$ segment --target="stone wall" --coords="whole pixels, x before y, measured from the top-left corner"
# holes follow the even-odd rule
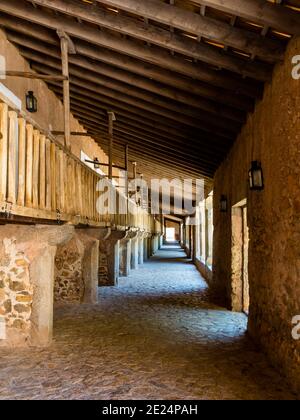
[[[6,327],[9,331],[10,335],[20,332],[25,341],[29,338],[31,323],[30,319],[32,310],[33,287],[30,282],[29,267],[29,261],[23,251],[19,250],[16,245],[16,239],[11,239],[7,238],[3,240],[3,247],[0,248],[0,316],[4,318]]]
[[[69,242],[75,229],[71,226],[47,226],[5,225],[0,227],[0,319],[1,323],[0,338],[0,346],[48,345],[51,341],[52,336],[53,316],[54,263],[55,254],[57,245]]]
[[[97,303],[98,299],[98,283],[99,261],[99,240],[86,235],[85,229],[76,229],[75,233],[70,241],[58,246],[55,259],[55,269],[54,298],[55,302],[68,303]]]
[[[99,253],[99,286],[106,286],[110,284],[109,280],[108,269],[108,257],[106,253],[102,251],[102,252]]]
[[[295,389],[300,390],[300,341],[293,340],[291,334],[293,317],[300,314],[300,194],[300,80],[294,80],[291,75],[292,69],[292,57],[300,54],[300,38],[291,40],[284,63],[276,66],[272,82],[266,85],[263,99],[257,103],[255,112],[249,116],[247,122],[228,156],[215,175],[214,202],[214,265],[212,285],[213,289],[223,296],[226,304],[232,308],[232,257],[231,253],[232,237],[232,212],[220,213],[219,205],[221,194],[227,195],[230,207],[247,198],[249,237],[249,271],[250,295],[249,333],[267,353],[272,363],[288,376]],[[260,160],[264,171],[265,189],[261,192],[250,192],[248,185],[248,172],[252,160]]]
[[[83,265],[84,249],[83,245],[77,237],[74,237],[67,245],[58,247],[55,259],[55,274],[54,297],[55,302],[79,303],[83,301],[85,292],[85,286],[83,278],[83,271],[82,269]]]

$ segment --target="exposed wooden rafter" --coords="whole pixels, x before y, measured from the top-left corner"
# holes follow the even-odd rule
[[[113,157],[116,164],[124,164],[124,147],[129,147],[131,159],[138,161],[146,179],[152,177],[198,177],[211,178],[235,140],[249,112],[253,111],[255,100],[261,98],[265,81],[271,80],[274,64],[282,60],[288,40],[300,32],[300,14],[290,0],[283,1],[251,0],[167,0],[95,0],[91,2],[75,0],[0,0],[0,26],[6,30],[8,39],[16,45],[24,58],[30,63],[32,71],[27,76],[44,80],[50,88],[67,106],[87,131],[83,136],[92,135],[109,154],[109,129],[107,111],[116,112],[117,120],[114,124],[114,140]],[[62,42],[57,35],[57,31],[72,43],[75,55],[65,54],[65,60],[61,60]],[[9,77],[23,77],[11,67]],[[66,129],[68,144],[75,134]]]

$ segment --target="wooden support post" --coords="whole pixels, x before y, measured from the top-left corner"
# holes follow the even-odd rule
[[[70,87],[69,80],[65,80],[63,83],[64,109],[64,119],[65,141],[65,146],[70,149]],[[69,76],[68,55],[68,42],[66,38],[61,38],[61,46],[62,64],[62,68],[63,76]]]
[[[65,142],[65,146],[70,149],[70,94],[69,69],[69,53],[73,54],[77,53],[76,52],[75,48],[69,36],[65,32],[58,30],[57,33],[60,38],[61,48],[62,71],[62,75],[66,78],[63,82],[63,90],[64,112],[64,120]]]
[[[112,180],[113,176],[113,124],[115,120],[116,122],[116,118],[114,113],[110,111],[109,113],[108,111],[109,123],[109,179]]]
[[[128,173],[129,167],[129,147],[127,143],[125,146],[125,189],[126,208],[126,226],[128,226],[130,225],[129,220],[129,199],[128,201],[129,195],[129,171]]]
[[[128,143],[125,147],[125,181],[125,194],[128,199],[129,175],[129,148]]]
[[[137,176],[137,163],[135,162],[132,163],[133,167],[133,179],[136,180]]]
[[[34,79],[48,81],[64,81],[68,79],[68,77],[67,76],[63,76],[47,74],[42,74],[30,72],[14,71],[7,70],[5,73],[0,72],[0,76],[11,77],[25,78],[30,79]]]

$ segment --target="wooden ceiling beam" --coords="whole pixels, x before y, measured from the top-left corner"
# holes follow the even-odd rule
[[[207,133],[201,132],[199,130],[195,131],[186,130],[181,126],[176,124],[168,125],[154,119],[153,120],[151,115],[145,116],[141,116],[134,112],[127,111],[119,107],[114,107],[115,112],[127,123],[134,124],[138,127],[145,127],[149,129],[157,131],[158,133],[162,132],[165,137],[172,138],[174,142],[176,140],[205,145],[209,144],[210,148],[213,150],[225,152],[232,143],[233,142],[225,138],[220,138],[217,136],[211,136]],[[77,93],[72,92],[71,97],[75,104],[86,110],[89,115],[97,113],[97,115],[102,116],[107,114],[107,109],[110,109],[110,102],[99,102],[93,101],[89,95],[85,96],[76,94]],[[50,88],[57,94],[61,95],[61,87],[57,85],[49,85]],[[140,126],[139,121],[143,121]]]
[[[190,34],[200,35],[212,41],[218,42],[245,52],[257,56],[266,61],[274,62],[283,59],[284,49],[280,43],[261,37],[255,33],[234,27],[227,23],[191,12],[175,6],[164,3],[159,0],[99,0],[105,5],[118,8],[139,16],[142,16],[147,18],[182,30]],[[220,3],[229,3],[233,4],[234,0],[220,0]],[[235,10],[233,14],[237,14],[239,10]],[[249,0],[245,0],[244,3],[249,3]]]
[[[187,155],[177,149],[167,148],[162,146],[158,143],[154,144],[147,141],[145,142],[146,138],[143,142],[143,152],[145,150],[151,153],[160,158],[166,158],[167,160],[180,165],[186,169],[187,167],[196,169],[201,167],[201,170],[205,170],[210,173],[213,167],[215,170],[220,162],[216,163],[211,163],[207,161],[205,163],[200,159],[197,161],[191,158]],[[133,134],[127,130],[121,130],[116,127],[115,132],[119,138],[127,139],[126,140],[129,147],[135,146],[139,149],[141,144],[141,139],[137,135]],[[103,124],[99,124],[95,125],[84,118],[80,117],[78,121],[83,122],[85,126],[100,132],[106,133],[106,126]]]
[[[216,156],[223,156],[232,143],[218,140],[213,137],[204,137],[199,134],[197,138],[197,133],[192,133],[188,136],[181,138],[170,132],[166,144],[170,143],[180,145],[188,143],[189,145],[196,146],[207,149],[209,154],[211,153]],[[109,108],[109,104],[102,104],[92,101],[89,96],[79,96],[71,92],[71,103],[75,109],[78,108],[87,116],[91,118],[100,118],[105,117]],[[140,118],[137,115],[134,121],[136,129],[143,130],[145,123],[144,117]],[[62,96],[61,86],[53,85],[49,87],[61,98]],[[122,119],[122,110],[114,109],[115,113],[119,116],[120,114]],[[128,125],[128,117],[126,115],[124,123]],[[160,130],[153,133],[155,135],[160,135]],[[131,126],[133,121],[130,117],[129,122]],[[153,121],[153,129],[155,129],[155,124]],[[165,134],[159,138],[166,137]]]
[[[152,83],[154,89],[149,89],[145,90],[142,86],[138,87],[121,82],[111,77],[109,71],[103,75],[103,70],[101,65],[90,63],[87,60],[76,57],[75,60],[68,60],[76,63],[76,65],[70,64],[69,67],[70,74],[78,76],[84,72],[86,79],[121,92],[142,99],[150,101],[154,103],[158,102],[167,104],[169,109],[169,105],[174,103],[184,104],[181,108],[183,112],[191,108],[189,115],[196,116],[196,109],[207,112],[211,114],[217,115],[222,118],[226,118],[234,121],[245,122],[245,112],[240,111],[230,107],[221,106],[203,98],[197,98],[191,95],[181,94],[179,90],[169,97],[163,94],[163,86],[159,87]],[[53,58],[37,52],[20,47],[20,53],[28,60],[32,62],[45,63],[49,66],[56,69],[60,69],[60,64],[59,57]],[[86,68],[89,68],[89,73],[86,72]]]
[[[210,84],[221,87],[225,86],[229,89],[244,94],[253,95],[253,88],[259,89],[260,85],[243,79],[234,77],[222,72],[213,70],[206,66],[202,66],[188,61],[180,57],[171,56],[168,52],[152,46],[150,47],[119,36],[87,25],[83,25],[74,20],[74,21],[61,16],[52,15],[32,6],[31,4],[22,2],[19,0],[0,0],[0,11],[19,17],[24,18],[30,21],[55,30],[64,30],[69,36],[84,40],[95,47],[100,46],[135,58],[185,76]]]
[[[117,105],[122,104],[126,109],[127,104],[136,107],[138,116],[142,111],[146,113],[149,112],[160,117],[167,118],[170,122],[173,121],[184,125],[193,129],[199,129],[212,135],[216,135],[230,139],[234,139],[237,135],[241,127],[239,124],[226,123],[221,120],[214,125],[213,121],[209,121],[205,122],[204,120],[200,119],[191,118],[177,112],[170,111],[161,107],[148,105],[148,103],[126,99],[120,94],[114,95],[103,90],[91,85],[81,83],[81,79],[73,77],[71,79],[72,86],[75,92],[82,93],[89,95],[93,92],[93,97],[97,100],[106,99],[104,100],[109,101],[113,107],[113,103]]]
[[[144,178],[150,180],[154,178],[160,178],[158,179],[167,178],[171,179],[178,178],[182,180],[188,178],[186,177],[196,179],[203,178],[212,183],[212,175],[203,175],[199,168],[195,171],[190,171],[182,170],[179,168],[170,168],[168,164],[161,162],[157,163],[152,160],[146,156],[140,157],[140,155],[136,155],[132,149],[129,149],[130,156],[130,160],[138,162],[138,172],[144,174]],[[114,162],[118,163],[122,165],[124,161],[124,146],[123,142],[116,142],[114,149]],[[104,151],[106,154],[108,151],[108,146],[107,141],[103,142],[103,136],[98,132],[91,130],[94,139]]]
[[[117,156],[122,159],[122,150],[126,144],[129,146],[131,155],[139,155],[139,162],[155,163],[159,165],[164,164],[171,172],[175,169],[175,174],[179,172],[186,177],[193,177],[201,175],[210,176],[212,175],[213,171],[212,169],[208,170],[200,165],[194,166],[186,164],[181,161],[181,163],[174,162],[174,159],[170,159],[164,154],[156,154],[155,150],[147,149],[145,151],[141,151],[139,145],[134,143],[131,138],[119,133],[114,136],[115,147],[114,150],[114,161],[116,154],[116,146],[120,145],[121,154]],[[103,148],[105,152],[108,151],[108,135],[105,129],[98,127],[96,128],[84,120],[80,120],[80,123],[86,127],[96,140],[99,139],[99,145]]]
[[[89,5],[72,1],[65,2],[65,0],[37,0],[35,4],[46,7],[61,13],[66,14],[108,29],[143,40],[144,41],[190,57],[220,68],[224,68],[247,77],[263,81],[269,80],[271,76],[271,67],[266,65],[250,62],[244,59],[223,54],[222,50],[176,34],[167,30],[118,14],[113,14],[91,4]]]
[[[170,166],[164,162],[155,162],[145,155],[140,159],[140,155],[136,155],[136,152],[130,148],[129,151],[129,160],[137,162],[138,166],[138,173],[142,173],[145,179],[150,181],[154,178],[162,179],[163,178],[183,180],[189,178],[195,182],[198,179],[203,179],[206,185],[212,186],[212,175],[205,175],[198,169],[195,171],[186,171],[186,167],[183,171],[179,167],[174,168],[170,168]],[[124,146],[123,141],[116,141],[114,149],[114,162],[119,163],[121,166],[124,162]],[[99,144],[106,154],[108,151],[108,140],[103,140],[103,136],[96,132],[94,132],[93,137]]]
[[[179,98],[181,93],[203,97],[219,103],[227,105],[242,110],[253,111],[254,104],[251,98],[261,97],[262,91],[261,87],[257,87],[251,86],[251,91],[247,91],[246,95],[229,90],[228,86],[216,87],[196,80],[192,80],[187,77],[178,75],[168,70],[160,68],[156,66],[144,63],[127,56],[111,51],[104,49],[96,49],[87,43],[77,39],[75,45],[76,45],[77,55],[70,58],[70,63],[79,65],[75,58],[87,60],[92,67],[91,58],[96,67],[102,66],[106,66],[112,77],[123,80],[125,74],[129,84],[135,85],[140,78],[144,82],[158,84],[163,94],[169,94],[171,88],[171,93],[178,92]],[[4,14],[0,14],[0,25],[7,29],[14,31],[14,33],[8,32],[8,37],[10,41],[26,47],[35,51],[42,52],[46,49],[52,57],[57,57],[57,49],[49,45],[44,45],[44,43],[51,44],[57,46],[57,41],[51,30],[45,28],[36,24]],[[26,35],[21,37],[19,34]]]
[[[234,139],[221,138],[217,136],[211,135],[207,135],[197,131],[190,131],[185,140],[192,143],[211,142],[208,145],[213,149],[226,151],[233,143]],[[103,115],[107,114],[107,109],[111,109],[112,105],[110,101],[102,101],[94,100],[89,93],[83,90],[80,95],[75,89],[71,88],[71,98],[75,102],[82,103],[87,105],[87,110],[92,112],[98,112],[100,116],[101,110],[103,110]],[[153,128],[155,128],[157,115],[153,117],[149,114],[145,113],[145,114],[141,111],[137,111],[132,114],[135,116],[135,120],[144,122],[144,115],[149,118],[153,121]],[[53,82],[49,82],[48,84],[51,89],[55,92],[61,94],[61,88],[58,84]],[[114,112],[117,114],[125,115],[119,103],[117,107],[113,107]],[[170,128],[176,129],[176,123],[172,124],[171,122]],[[158,118],[158,122],[166,120]],[[207,143],[203,144],[203,146],[207,146]]]
[[[265,0],[218,0],[193,0],[193,3],[200,5],[205,5],[229,14],[236,15],[261,25],[262,26],[268,26],[279,31],[294,35],[300,35],[300,14],[278,3],[273,4]],[[298,1],[298,8],[300,5]]]
[[[204,175],[208,177],[212,177],[216,167],[213,167],[213,164],[211,170],[204,169],[200,164],[196,168],[190,165],[187,161],[185,165],[181,160],[181,164],[179,161],[174,162],[174,159],[168,158],[166,154],[161,153],[156,153],[156,150],[145,149],[144,148],[142,152],[140,145],[133,142],[131,137],[119,133],[114,136],[115,141],[117,141],[124,145],[128,144],[132,153],[139,157],[139,160],[143,160],[160,164],[164,163],[169,167],[175,170],[181,169],[183,173],[187,175],[187,176]],[[90,125],[82,120],[81,119],[81,123],[85,125],[86,127],[91,129],[91,132],[98,133],[101,137],[101,139],[108,139],[107,133],[102,129],[98,128],[97,131],[94,127],[88,126]]]
[[[115,123],[114,127],[123,131],[126,130],[134,135],[138,135],[141,141],[147,140],[151,143],[156,145],[157,144],[161,145],[171,150],[176,150],[181,151],[185,154],[194,156],[200,154],[204,156],[205,158],[204,162],[208,160],[210,161],[219,163],[222,159],[225,153],[219,150],[212,152],[208,145],[191,143],[188,149],[185,142],[180,143],[172,138],[168,138],[168,139],[161,137],[159,133],[150,133],[141,128],[133,127],[125,123],[119,121],[119,115],[118,119]],[[96,124],[100,123],[105,125],[106,129],[108,130],[107,120],[102,116],[96,115],[92,116],[82,107],[72,103],[72,112],[74,116],[79,115],[83,118]]]
[[[107,93],[111,93],[115,92],[124,97],[129,96],[172,111],[210,123],[213,123],[216,113],[213,114],[209,112],[192,107],[188,104],[183,104],[173,101],[165,99],[160,96],[153,94],[119,83],[95,73],[85,70],[73,66],[69,66],[70,81],[79,79],[83,79],[84,83],[92,85],[93,84],[99,87]],[[29,56],[21,50],[21,54],[27,59],[34,60],[35,69],[39,69],[43,73],[49,74],[47,73],[56,69],[56,74],[59,74],[60,63],[56,60],[47,58],[47,62],[40,57],[35,57],[31,54]],[[246,121],[246,116],[242,113],[233,112],[229,114],[232,118],[224,118],[223,115],[219,115],[219,121],[221,126],[230,128],[233,121],[234,123],[233,127],[237,128]]]
[[[141,104],[140,102],[131,100],[127,102],[117,98],[113,98],[112,95],[107,96],[102,93],[101,94],[99,89],[92,90],[89,86],[85,85],[85,88],[81,85],[79,80],[75,81],[72,77],[71,92],[83,96],[91,97],[91,91],[94,102],[103,102],[109,104],[108,107],[112,109],[121,108],[127,110],[134,110],[134,112],[138,118],[142,118],[143,115],[147,116],[151,114],[153,118],[163,122],[166,121],[171,125],[176,123],[184,127],[204,131],[212,135],[216,135],[221,138],[223,137],[229,139],[235,139],[237,133],[228,129],[219,127],[212,124],[210,125],[203,122],[186,117],[177,113],[170,112],[161,108],[149,106],[148,104]],[[55,82],[49,81],[49,84],[59,86],[59,84]]]
[[[145,134],[142,130],[138,131],[135,129],[124,124],[116,123],[114,125],[114,130],[121,133],[127,134],[139,140],[141,144],[147,146],[147,144],[153,145],[159,149],[161,148],[170,153],[175,152],[190,159],[191,163],[195,158],[195,162],[199,162],[204,164],[208,162],[218,165],[223,158],[219,155],[213,155],[207,156],[205,148],[187,148],[185,144],[180,145],[172,143],[172,139],[167,143],[158,136],[154,137],[149,134]],[[94,124],[96,129],[98,124],[108,131],[108,127],[107,122],[104,118],[102,119],[98,118],[94,118],[84,112],[80,109],[76,110],[76,107],[72,106],[72,112],[75,117],[79,116],[92,124]]]

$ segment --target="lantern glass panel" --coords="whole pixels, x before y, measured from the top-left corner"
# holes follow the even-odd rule
[[[253,183],[255,187],[262,187],[262,173],[260,167],[259,169],[255,169],[253,172]]]
[[[221,212],[227,212],[227,198],[226,196],[222,196],[220,202],[220,208]]]
[[[37,112],[37,100],[34,95],[32,91],[29,91],[26,96],[26,107],[27,111],[33,113]]]
[[[262,190],[264,187],[263,173],[262,168],[260,162],[254,161],[253,163],[252,161],[252,166],[249,172],[249,179],[250,189],[257,190]]]
[[[100,169],[100,163],[97,157],[96,159],[95,157],[94,162],[94,169]]]

